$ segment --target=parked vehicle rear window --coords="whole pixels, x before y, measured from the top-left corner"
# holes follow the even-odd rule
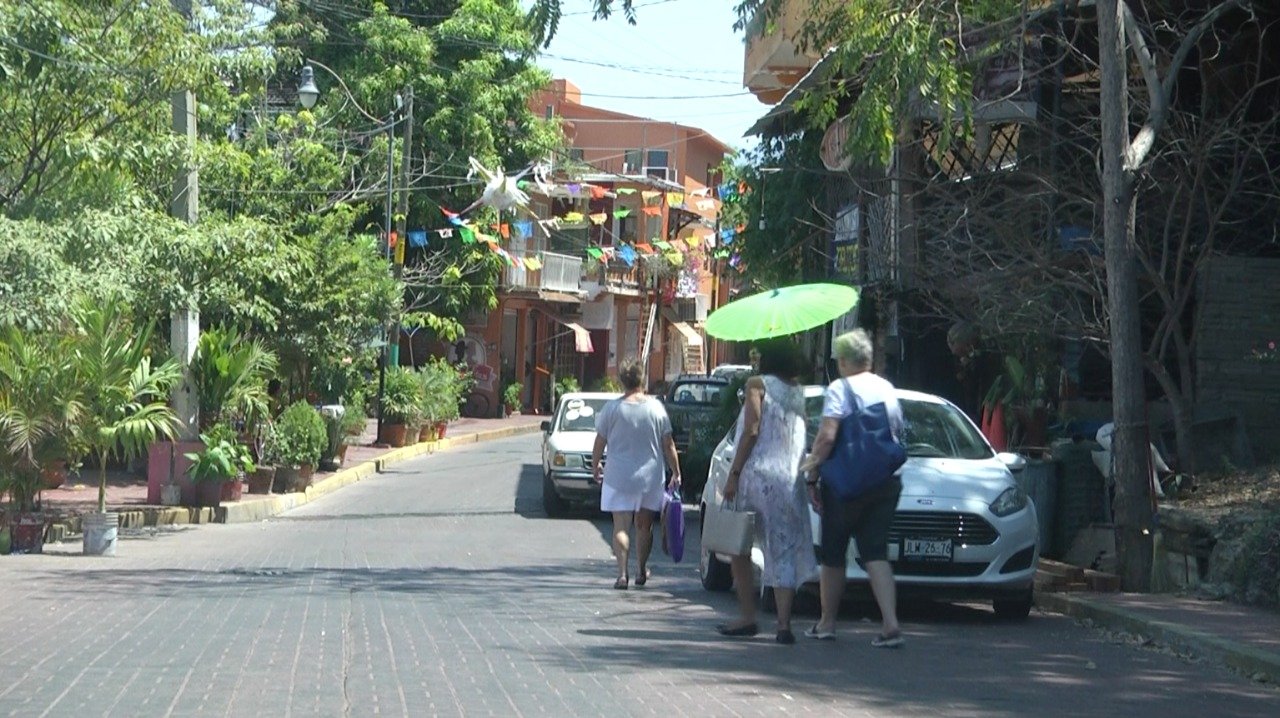
[[[559,431],[572,432],[595,432],[596,417],[609,399],[599,398],[591,399],[569,399],[562,404],[559,415],[557,427]]]
[[[714,383],[689,382],[677,384],[674,388],[671,401],[678,405],[718,405],[728,384],[723,383]]]

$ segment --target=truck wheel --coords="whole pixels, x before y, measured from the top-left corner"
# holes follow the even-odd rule
[[[568,510],[568,504],[557,492],[553,482],[549,474],[544,474],[543,488],[542,489],[544,510],[547,516],[551,518],[558,518],[564,516]]]

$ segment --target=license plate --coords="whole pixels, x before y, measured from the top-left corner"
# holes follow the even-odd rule
[[[927,561],[951,561],[953,557],[952,544],[951,539],[926,539],[904,538],[902,545],[902,559],[906,560]]]

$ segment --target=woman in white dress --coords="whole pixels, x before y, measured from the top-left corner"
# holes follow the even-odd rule
[[[614,589],[626,590],[629,583],[630,528],[634,525],[637,545],[636,587],[644,587],[651,573],[647,564],[653,542],[652,525],[662,506],[665,470],[668,466],[673,473],[669,484],[673,488],[680,484],[680,469],[670,421],[661,402],[643,391],[643,366],[633,360],[622,367],[619,378],[625,390],[623,397],[607,403],[597,416],[593,460],[595,482],[602,483],[601,510],[613,513],[613,552],[618,565]],[[608,446],[608,461],[603,460]]]
[[[777,338],[758,342],[760,375],[749,378],[745,387],[744,405],[738,422],[733,463],[723,492],[729,502],[739,498],[738,507],[756,512],[764,534],[764,559],[762,582],[773,589],[777,611],[776,642],[790,645],[796,641],[789,625],[795,590],[815,572],[816,566],[806,497],[797,476],[806,442],[804,393],[798,379],[803,367],[803,358],[791,338]],[[749,556],[732,557],[731,567],[741,614],[737,621],[720,625],[717,629],[725,636],[753,636],[758,632],[751,560]]]

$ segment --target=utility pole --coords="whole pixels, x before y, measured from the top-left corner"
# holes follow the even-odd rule
[[[181,424],[181,440],[194,440],[198,435],[198,406],[196,390],[190,364],[196,350],[199,334],[199,312],[194,297],[183,307],[175,307],[171,316],[170,333],[170,345],[182,368],[182,380],[174,390],[171,399],[171,405]],[[198,213],[198,173],[193,159],[197,137],[195,95],[189,89],[173,93],[171,100],[173,133],[185,139],[187,151],[184,166],[179,169],[174,181],[170,214],[190,225],[196,224]],[[171,0],[171,6],[189,22],[192,20],[192,0]]]
[[[412,153],[413,131],[413,88],[407,85],[403,94],[404,105],[401,109],[401,120],[403,124],[403,138],[400,173],[400,191],[398,201],[398,218],[395,223],[397,228],[398,242],[405,244],[397,248],[397,260],[393,266],[394,275],[399,279],[402,275],[404,258],[408,248],[407,216],[409,209],[409,177]],[[396,339],[392,344],[392,355],[394,362],[398,364],[400,326],[397,317],[393,330]]]

